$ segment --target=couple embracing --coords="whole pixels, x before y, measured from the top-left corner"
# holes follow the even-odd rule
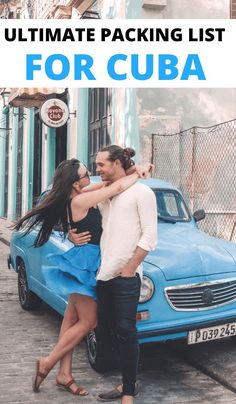
[[[78,386],[72,375],[72,359],[73,349],[98,323],[101,330],[112,330],[116,343],[122,376],[122,383],[113,390],[99,394],[98,400],[105,401],[120,398],[122,404],[132,404],[137,391],[136,380],[139,352],[136,334],[136,312],[139,299],[142,270],[141,264],[148,252],[155,248],[157,240],[157,215],[155,195],[151,189],[137,180],[148,176],[151,165],[136,166],[132,159],[135,153],[133,149],[124,149],[114,144],[99,151],[96,158],[97,171],[103,179],[101,183],[90,185],[89,172],[81,162],[75,159],[67,160],[60,163],[55,172],[52,188],[46,196],[43,202],[35,207],[16,223],[16,230],[23,228],[26,234],[38,224],[40,229],[34,243],[35,248],[41,246],[49,239],[54,225],[60,223],[65,234],[69,231],[69,238],[76,245],[66,253],[50,256],[56,267],[43,272],[47,286],[62,295],[69,295],[68,305],[64,315],[58,341],[49,355],[38,359],[36,363],[36,371],[33,380],[33,391],[38,392],[41,384],[55,364],[60,361],[56,384],[75,395],[84,396],[88,394],[85,388]]]

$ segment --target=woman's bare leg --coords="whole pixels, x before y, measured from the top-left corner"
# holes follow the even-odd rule
[[[91,297],[75,294],[71,295],[71,301],[75,308],[78,317],[78,321],[73,325],[65,331],[52,351],[47,357],[41,357],[39,361],[39,371],[44,374],[47,374],[55,365],[59,361],[77,345],[89,331],[95,328],[97,319],[97,304]],[[42,380],[39,379],[37,382],[38,387],[41,384]]]
[[[70,351],[61,359],[60,364],[59,370],[56,378],[57,382],[64,384],[68,383],[72,378],[72,361],[73,349]],[[60,340],[66,331],[73,325],[78,321],[78,316],[74,305],[71,300],[70,298],[68,304],[68,305],[66,310],[64,316],[59,335],[59,340]]]

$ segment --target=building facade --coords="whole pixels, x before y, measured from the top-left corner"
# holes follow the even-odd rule
[[[81,89],[19,89],[15,93],[10,89],[0,89],[0,171],[0,215],[12,220],[20,216],[32,207],[39,194],[51,183],[54,170],[58,163],[65,158],[77,157],[89,166],[90,170],[95,174],[95,157],[99,148],[111,143],[134,147],[139,161],[150,160],[152,153],[152,133],[174,133],[192,126],[206,126],[236,118],[236,89],[139,89],[83,88]],[[235,18],[235,0],[201,0],[197,2],[193,0],[84,0],[37,0],[33,1],[8,2],[10,11],[12,6],[13,16],[6,12],[6,1],[0,11],[7,18],[98,18],[156,18],[160,19],[173,18]],[[70,117],[66,125],[57,129],[50,128],[43,124],[39,115],[39,107],[45,99],[53,97],[61,98],[67,103],[70,113]]]

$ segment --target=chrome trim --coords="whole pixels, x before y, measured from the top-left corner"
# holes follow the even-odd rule
[[[176,308],[168,296],[168,292],[174,291],[180,289],[188,289],[200,287],[201,288],[206,288],[210,286],[222,284],[229,282],[236,282],[236,277],[234,278],[228,278],[215,281],[203,282],[196,283],[187,285],[180,285],[164,288],[164,293],[167,301],[171,308],[177,311],[196,311],[211,310],[225,305],[230,304],[236,301],[236,295],[234,299],[218,304],[210,305],[212,306],[193,308]],[[203,304],[205,303],[203,302],[196,303],[200,298],[200,296],[193,296],[195,294],[200,294],[203,292],[194,292],[186,293],[178,297],[178,296],[173,297],[173,300],[180,298],[185,300],[183,295],[188,296],[192,295],[193,299],[191,306]],[[229,285],[224,287],[220,290],[211,289],[214,294],[223,292],[223,290],[236,287],[236,283],[235,285]],[[222,298],[218,295],[215,295],[215,301],[221,299],[221,301],[225,299],[229,299],[229,297]],[[231,294],[234,293],[236,294],[236,290],[233,290],[228,292]],[[178,304],[186,304],[182,302]]]

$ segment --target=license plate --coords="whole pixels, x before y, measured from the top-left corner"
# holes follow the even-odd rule
[[[222,325],[207,328],[197,329],[189,332],[188,335],[188,344],[194,344],[213,340],[227,337],[236,335],[236,323],[230,323]]]

